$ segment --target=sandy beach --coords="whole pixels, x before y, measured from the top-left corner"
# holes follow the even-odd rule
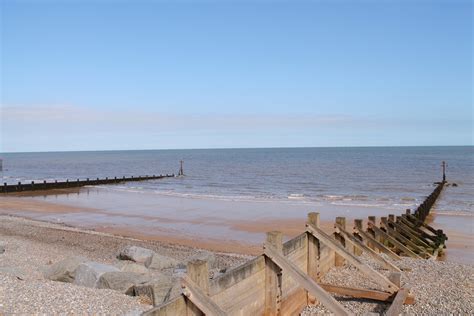
[[[60,223],[111,234],[153,241],[159,241],[214,250],[255,255],[260,253],[266,231],[281,230],[287,240],[301,233],[304,229],[307,213],[313,211],[321,212],[321,227],[328,232],[333,232],[334,219],[338,216],[346,216],[349,229],[356,218],[364,219],[371,215],[378,217],[401,213],[405,210],[387,210],[374,207],[338,206],[323,204],[306,204],[289,202],[267,202],[212,200],[164,196],[146,193],[115,192],[94,187],[88,188],[49,191],[26,192],[18,194],[9,194],[0,198],[0,214],[15,215],[55,223]],[[449,237],[444,260],[474,264],[474,217],[469,214],[461,214],[438,211],[435,207],[429,219],[434,226],[447,232]]]
[[[140,297],[133,297],[110,290],[89,288],[68,283],[46,280],[42,271],[52,264],[69,257],[80,255],[104,264],[118,265],[117,253],[124,247],[132,245],[144,247],[178,260],[185,260],[202,250],[195,248],[161,242],[128,238],[56,224],[3,215],[0,218],[0,242],[5,251],[0,256],[0,315],[19,314],[95,314],[138,315],[151,308],[150,301]],[[472,298],[472,288],[474,272],[474,266],[447,262],[420,260],[406,258],[400,263],[405,270],[402,277],[402,284],[410,284],[416,300],[415,305],[405,305],[402,310],[407,314],[453,314],[468,315],[474,313],[474,304]],[[333,268],[326,275],[322,281],[349,286],[375,286],[349,264],[343,268]],[[367,312],[382,312],[389,308],[387,304],[358,300],[348,300],[344,297],[334,296],[343,306],[361,315]],[[228,253],[215,253],[216,261],[213,272],[239,265],[252,257]],[[306,316],[331,314],[322,306],[308,306],[301,314]],[[361,257],[368,265],[375,265],[369,258]]]
[[[116,268],[123,265],[116,255],[126,246],[137,246],[149,249],[161,255],[183,263],[197,254],[208,252],[216,258],[211,270],[211,278],[262,253],[262,244],[266,231],[282,230],[285,241],[303,232],[307,211],[319,208],[322,220],[321,228],[328,233],[334,232],[333,221],[336,216],[346,216],[349,225],[354,218],[365,218],[370,215],[387,216],[387,211],[374,208],[355,207],[347,208],[331,206],[288,203],[268,203],[244,201],[219,201],[106,191],[95,188],[29,192],[0,196],[0,244],[6,251],[0,255],[0,301],[0,314],[32,314],[41,313],[138,315],[153,307],[149,296],[129,296],[113,290],[92,288],[49,280],[44,273],[48,267],[68,258],[79,256]],[[402,285],[411,287],[416,300],[415,305],[405,305],[402,310],[407,314],[472,314],[474,307],[472,292],[474,269],[471,217],[465,214],[437,211],[436,206],[428,220],[431,225],[444,230],[449,236],[445,255],[438,261],[405,258],[399,263],[403,268]],[[323,277],[323,282],[353,287],[364,287],[378,289],[377,284],[371,283],[351,264],[332,269]],[[343,306],[359,315],[369,312],[383,313],[390,305],[364,300],[351,300],[338,295],[334,296]],[[146,270],[150,278],[170,278],[170,293],[179,294],[179,269],[165,270]],[[307,306],[301,315],[328,315],[329,311],[321,306]],[[375,269],[379,269],[379,265],[363,255],[362,260]]]
[[[25,314],[76,314],[138,315],[151,308],[150,302],[139,297],[128,296],[112,290],[90,288],[67,283],[47,280],[43,274],[44,269],[61,260],[75,256],[82,256],[93,261],[110,265],[118,265],[117,255],[121,249],[129,245],[145,247],[163,255],[169,256],[177,260],[184,260],[198,253],[199,249],[153,241],[147,241],[127,238],[55,224],[30,220],[18,217],[6,216],[0,216],[0,244],[6,251],[0,255],[0,315]],[[235,254],[222,254],[216,253],[216,270],[224,269],[242,262],[249,257]]]

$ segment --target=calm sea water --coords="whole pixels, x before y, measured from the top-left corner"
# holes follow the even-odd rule
[[[439,210],[449,212],[474,213],[474,146],[461,147],[321,148],[241,149],[173,150],[82,152],[33,153],[8,153],[0,155],[3,159],[3,170],[0,174],[1,182],[13,183],[31,181],[142,175],[178,172],[180,159],[184,160],[185,177],[143,182],[135,182],[106,186],[106,190],[141,192],[204,199],[275,201],[291,201],[298,203],[326,202],[337,205],[378,206],[382,208],[409,208],[418,204],[433,188],[433,182],[441,180],[441,161],[448,161],[447,176],[448,181],[457,183],[459,187],[448,187],[438,206]]]

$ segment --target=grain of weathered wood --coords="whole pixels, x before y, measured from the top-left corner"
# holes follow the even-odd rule
[[[343,228],[336,224],[336,228],[340,231],[339,232],[347,239],[345,240],[353,244],[353,246],[368,254],[371,257],[383,266],[390,270],[396,271],[400,272],[401,270],[395,265],[382,257],[373,250],[364,244],[359,240],[343,229]]]
[[[187,267],[187,275],[191,281],[192,281],[207,295],[209,295],[209,273],[208,262],[200,259],[196,259],[188,262]]]
[[[393,220],[389,220],[388,222],[395,227],[395,229],[401,232],[406,236],[408,236],[410,240],[414,242],[414,243],[427,249],[431,249],[431,253],[436,247],[436,246],[427,241],[423,240],[421,236],[418,234],[410,230],[409,228],[402,224]]]
[[[383,217],[382,216],[381,221],[381,222],[386,230],[386,233],[396,239],[403,244],[408,248],[412,248],[414,252],[418,254],[421,257],[426,257],[426,255],[430,256],[424,248],[420,246],[413,242],[409,239],[404,236],[399,232],[392,228],[390,224],[388,222],[387,218]]]
[[[447,239],[445,234],[441,231],[439,231],[435,229],[431,226],[425,223],[414,216],[412,215],[406,215],[406,218],[412,222],[417,226],[419,227],[421,226],[425,228],[431,232],[438,236],[441,236]]]
[[[429,239],[431,241],[436,244],[438,244],[442,241],[440,237],[436,235],[432,235],[416,226],[405,217],[405,214],[398,218],[400,218],[400,222],[404,224],[405,226],[410,228],[413,231],[419,234],[424,238],[427,240]]]
[[[385,314],[385,316],[398,316],[401,312],[402,306],[408,296],[409,292],[409,289],[405,288],[401,288],[397,293],[391,305]]]
[[[151,309],[144,312],[141,316],[170,316],[183,315],[187,315],[186,310],[187,309],[186,304],[186,298],[182,294],[170,300]]]
[[[224,316],[228,314],[223,310],[208,296],[191,280],[187,277],[184,277],[181,282],[183,287],[183,294],[206,315]]]
[[[401,258],[395,253],[377,240],[369,234],[363,231],[356,228],[358,234],[364,239],[368,242],[371,242],[374,247],[376,247],[380,251],[388,255],[391,259],[396,260],[401,260]]]
[[[381,291],[355,288],[345,287],[328,284],[324,284],[318,283],[322,288],[328,292],[341,295],[349,296],[357,298],[361,298],[381,301],[388,302],[393,301],[395,294]],[[414,296],[407,296],[406,300],[405,300],[404,304],[414,304]]]
[[[352,253],[353,252],[349,250],[349,246],[345,241],[344,237],[339,234],[336,231],[334,234],[334,239],[339,242],[341,246],[347,250]],[[338,267],[343,266],[345,262],[344,257],[336,253],[335,256],[335,266]],[[336,217],[336,224],[334,225],[338,225],[341,227],[346,228],[346,218],[344,217]]]
[[[373,230],[378,234],[382,236],[390,242],[401,251],[407,255],[408,256],[415,258],[421,258],[421,257],[396,239],[385,232],[376,226],[374,222],[369,221],[368,223],[369,227]]]
[[[312,235],[307,233],[308,246],[307,247],[308,252],[307,261],[307,272],[309,277],[315,281],[317,280],[320,272],[319,262],[320,258],[319,247],[319,241]],[[312,225],[319,228],[319,213],[312,212],[308,214],[307,224]],[[317,299],[312,295],[308,291],[307,296],[307,304],[309,305],[317,303]]]
[[[391,281],[399,287],[401,287],[401,272],[391,272],[388,278]]]
[[[276,264],[269,258],[265,256],[265,300],[264,315],[269,316],[280,315],[282,294],[282,287],[281,268]],[[278,231],[267,232],[266,239],[266,244],[271,246],[277,252],[282,255],[283,244],[282,243],[282,233]]]
[[[275,249],[269,245],[264,245],[264,254],[277,264],[284,272],[289,274],[297,282],[305,289],[317,298],[324,306],[337,315],[354,315],[348,311],[338,302],[330,295],[319,286],[315,281],[310,278],[303,272],[291,262],[284,257]]]
[[[341,247],[338,243],[320,229],[312,226],[307,226],[307,231],[312,234],[322,242],[326,244],[352,264],[368,277],[384,288],[384,290],[388,291],[392,293],[398,290],[398,287],[389,280],[383,275],[369,266],[365,264],[352,254],[345,249]]]

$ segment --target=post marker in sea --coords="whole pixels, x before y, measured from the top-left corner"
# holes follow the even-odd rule
[[[443,182],[446,182],[446,171],[447,163],[444,161],[442,161],[442,166],[443,178]]]
[[[180,168],[178,174],[178,176],[182,176],[180,177],[184,176],[184,171],[183,167],[184,161],[182,160],[180,160]]]

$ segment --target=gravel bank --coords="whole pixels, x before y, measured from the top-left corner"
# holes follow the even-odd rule
[[[403,315],[474,315],[474,266],[449,262],[413,259],[404,257],[395,264],[404,269],[402,273],[401,285],[411,287],[411,293],[415,298],[415,305],[403,305]],[[363,275],[353,265],[347,265],[342,268],[333,268],[323,277],[322,282],[336,285],[381,290],[378,285]],[[346,309],[361,315],[370,312],[383,314],[389,308],[389,304],[365,300],[358,300],[342,296],[334,296]],[[304,316],[323,315],[331,315],[329,311],[321,306],[308,306],[303,313]],[[362,260],[375,268],[380,268],[372,261],[363,255]],[[389,272],[382,270],[377,270],[387,276]]]
[[[110,264],[118,264],[117,254],[124,246],[133,245],[144,247],[181,261],[198,253],[199,249],[188,247],[126,238],[55,224],[35,221],[22,218],[0,215],[0,247],[5,245],[5,253],[0,254],[0,315],[19,314],[95,314],[134,315],[151,308],[145,301],[109,290],[92,289],[67,283],[55,282],[44,279],[41,270],[47,265],[71,256],[84,256],[94,261]],[[403,312],[408,315],[474,315],[474,266],[454,263],[404,258],[396,264],[407,270],[402,273],[402,285],[410,285],[415,301],[415,305],[404,305]],[[363,275],[353,266],[348,265],[344,267],[331,269],[324,277],[322,282],[336,285],[372,289],[381,289],[377,284]],[[359,315],[369,312],[384,313],[390,305],[378,302],[335,296],[338,301],[349,310]],[[250,257],[234,254],[217,253],[217,269],[227,268],[244,262]],[[330,315],[329,311],[321,306],[308,306],[301,315]],[[380,270],[379,266],[368,257],[362,256],[360,258],[383,274],[388,275],[388,271]]]
[[[0,245],[5,245],[5,252],[0,255],[0,315],[19,314],[111,314],[118,315],[139,313],[152,307],[137,297],[132,297],[110,290],[96,289],[83,287],[72,284],[50,281],[43,278],[42,269],[50,264],[72,256],[83,256],[91,260],[107,264],[118,264],[116,256],[121,249],[128,245],[135,245],[151,249],[156,252],[179,260],[183,260],[198,253],[199,249],[157,242],[151,242],[119,237],[50,223],[40,222],[12,216],[0,216]],[[247,256],[228,254],[216,254],[217,269],[221,269],[236,265],[246,260]]]

